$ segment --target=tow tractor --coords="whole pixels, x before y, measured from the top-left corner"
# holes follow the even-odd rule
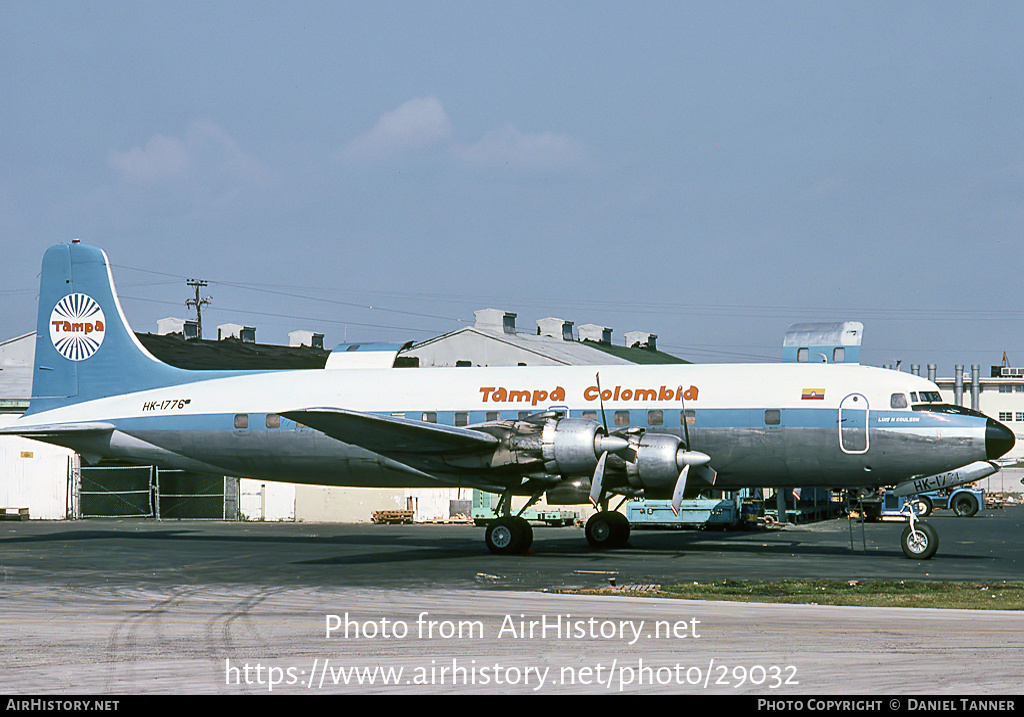
[[[898,496],[890,492],[880,493],[873,497],[866,497],[861,500],[866,520],[881,520],[888,517],[901,517],[905,516],[904,507],[908,504],[913,504],[917,517],[922,518],[929,516],[937,509],[951,509],[957,517],[971,517],[977,514],[984,505],[984,490],[971,487],[956,487],[958,488],[931,491],[908,496]]]
[[[919,517],[925,517],[929,515],[936,509],[951,509],[957,517],[971,517],[977,514],[984,505],[985,497],[984,490],[965,486],[950,490],[949,489],[927,492],[910,497],[915,503]]]

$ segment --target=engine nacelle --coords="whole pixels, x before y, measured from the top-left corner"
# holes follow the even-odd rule
[[[626,462],[627,479],[631,487],[650,491],[661,492],[672,490],[686,461],[681,459],[683,453],[681,439],[671,434],[657,433],[645,433],[629,442],[636,453],[636,462]]]
[[[564,418],[559,420],[549,420],[544,426],[541,437],[542,447],[542,456],[547,471],[565,476],[592,476],[603,449],[603,445],[606,440],[605,431],[602,425],[595,421],[587,419]]]
[[[566,480],[562,484],[546,490],[545,499],[548,505],[576,505],[588,503],[591,486],[591,480],[587,478],[579,478],[572,480]]]

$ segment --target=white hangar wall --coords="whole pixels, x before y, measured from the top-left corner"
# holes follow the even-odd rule
[[[31,519],[65,519],[72,510],[71,476],[78,459],[74,451],[15,436],[2,436],[0,440],[0,508],[29,508]],[[1,414],[0,426],[10,425],[18,416],[11,414]]]

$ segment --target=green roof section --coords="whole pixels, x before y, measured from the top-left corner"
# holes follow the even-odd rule
[[[235,339],[215,340],[187,340],[180,334],[159,335],[137,332],[137,337],[144,347],[156,358],[175,367],[192,370],[268,370],[323,369],[330,351],[305,346],[294,347],[249,343]]]
[[[636,364],[690,364],[690,362],[655,349],[644,347],[627,347],[587,340],[580,342],[609,354],[632,362]]]

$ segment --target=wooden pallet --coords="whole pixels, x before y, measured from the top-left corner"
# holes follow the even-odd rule
[[[381,511],[372,511],[371,516],[372,522],[376,524],[412,524],[414,512],[410,510],[383,510]]]
[[[30,519],[29,508],[0,508],[0,520],[15,520],[26,521]]]

